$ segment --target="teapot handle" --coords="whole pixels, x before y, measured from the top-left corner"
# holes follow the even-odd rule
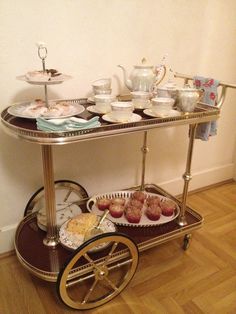
[[[164,65],[159,66],[161,67],[156,67],[155,72],[158,77],[158,70],[159,68],[161,72],[162,72],[160,76],[155,82],[153,87],[155,90],[155,87],[161,83],[164,78],[166,74],[166,66]]]

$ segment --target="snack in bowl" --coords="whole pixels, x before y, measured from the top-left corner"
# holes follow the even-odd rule
[[[59,233],[60,243],[67,248],[73,250],[77,249],[80,245],[84,243],[86,233],[97,225],[99,218],[96,214],[90,213],[82,213],[65,222],[60,228]],[[102,221],[100,228],[102,233],[115,232],[116,228],[113,222],[108,219]],[[110,244],[110,242],[104,242],[106,243],[101,243],[91,248],[91,252],[100,250],[104,248]]]
[[[58,76],[62,74],[55,69],[46,69],[45,71],[41,70],[30,71],[25,74],[26,79],[30,80],[31,81],[49,81],[53,78]]]
[[[66,226],[67,231],[78,234],[83,235],[87,232],[86,231],[90,229],[96,224],[97,220],[97,215],[90,213],[83,213],[79,215],[78,215],[73,218],[67,223],[67,228]]]

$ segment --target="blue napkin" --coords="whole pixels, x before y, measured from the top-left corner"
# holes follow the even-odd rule
[[[73,117],[62,119],[45,119],[40,117],[36,119],[37,129],[48,132],[59,131],[67,131],[80,130],[98,127],[102,124],[99,121],[99,117],[96,116],[89,120],[81,119],[82,118]]]
[[[205,78],[200,76],[196,76],[193,78],[194,86],[197,88],[203,89],[204,91],[202,102],[203,102],[211,106],[215,106],[217,103],[217,98],[218,96],[217,89],[219,85],[219,81],[211,78]],[[200,139],[204,141],[208,141],[209,137],[217,134],[217,124],[216,120],[211,122],[201,123],[197,126],[195,138]]]

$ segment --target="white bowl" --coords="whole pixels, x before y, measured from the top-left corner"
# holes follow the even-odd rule
[[[151,108],[154,113],[160,113],[160,111],[168,111],[172,110],[173,106],[175,102],[175,100],[173,98],[157,97],[152,99],[151,100],[152,107]]]
[[[126,121],[130,119],[132,115],[134,108],[132,102],[124,102],[118,101],[116,102],[112,102],[111,105],[111,110],[112,117],[116,120],[120,122]]]

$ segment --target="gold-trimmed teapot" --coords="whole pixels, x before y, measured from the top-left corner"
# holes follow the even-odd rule
[[[125,84],[130,91],[140,91],[151,92],[154,88],[157,85],[162,81],[166,73],[166,69],[165,65],[154,66],[152,65],[148,65],[145,58],[143,58],[141,64],[139,65],[135,65],[129,79],[127,78],[127,74],[125,69],[122,65],[117,65],[123,70],[124,80]]]

